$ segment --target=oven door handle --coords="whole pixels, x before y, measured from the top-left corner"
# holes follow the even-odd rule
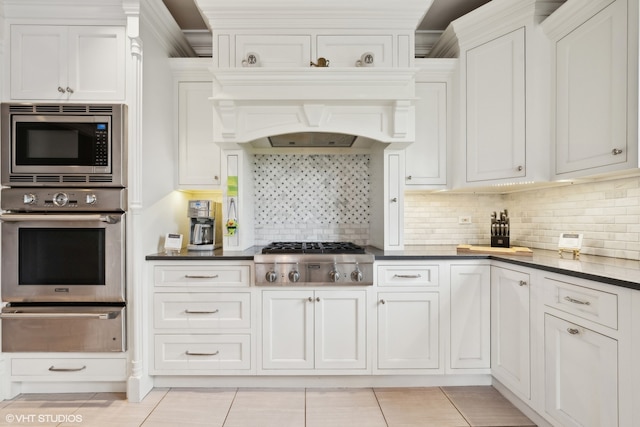
[[[82,312],[72,313],[52,312],[48,313],[26,312],[17,311],[6,312],[0,313],[0,319],[65,319],[76,318],[102,320],[109,320],[117,318],[121,311],[112,311],[100,313]]]
[[[86,214],[25,214],[5,213],[0,215],[0,221],[8,222],[45,221],[82,221],[93,222],[98,221],[113,224],[120,222],[120,215]]]

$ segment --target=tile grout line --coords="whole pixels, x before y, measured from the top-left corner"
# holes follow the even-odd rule
[[[227,421],[232,408],[235,401],[237,397],[238,391],[239,393],[239,388],[236,388],[235,391],[234,396],[228,409],[222,424],[221,427],[224,427]]]
[[[466,418],[464,414],[463,414],[455,403],[446,392],[442,387],[438,387],[443,394],[447,399],[453,405],[456,410],[465,421],[469,427],[473,427],[470,420]]]
[[[375,388],[371,388],[381,413],[386,426],[389,427],[389,424],[387,420],[383,409],[378,398]]]
[[[145,417],[143,421],[141,422],[139,426],[143,426],[158,407],[160,404],[166,397],[171,390],[171,388],[168,388],[168,389],[162,397],[153,407]]]

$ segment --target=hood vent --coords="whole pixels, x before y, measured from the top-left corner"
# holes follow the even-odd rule
[[[290,148],[295,147],[303,147],[347,148],[352,146],[357,137],[353,135],[349,135],[336,133],[318,132],[292,133],[267,137],[272,147]]]
[[[314,147],[361,148],[360,138],[391,144],[392,148],[402,148],[415,140],[415,99],[414,32],[431,4],[430,0],[328,0],[321,2],[313,0],[280,0],[273,2],[258,0],[194,0],[211,29],[213,40],[212,72],[214,83],[212,101],[215,112],[214,142],[225,148],[237,148],[239,143],[268,148]]]

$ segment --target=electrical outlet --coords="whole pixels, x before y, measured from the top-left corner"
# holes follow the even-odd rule
[[[459,224],[467,225],[470,225],[471,223],[471,216],[459,216],[459,220],[458,218]]]

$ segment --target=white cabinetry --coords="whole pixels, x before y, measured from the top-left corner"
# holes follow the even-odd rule
[[[546,273],[542,281],[544,324],[540,326],[544,336],[544,392],[543,413],[555,424],[565,426],[619,426],[636,425],[630,420],[634,405],[631,374],[633,362],[630,331],[632,327],[630,303],[631,297],[629,289],[603,285],[595,282]]]
[[[451,322],[450,345],[450,368],[455,369],[488,369],[490,365],[490,265],[457,265],[453,264],[451,268],[450,285],[450,316]]]
[[[408,146],[405,152],[406,163],[405,168],[405,184],[407,189],[415,189],[439,187],[444,187],[447,182],[447,150],[449,138],[449,118],[451,79],[456,61],[449,59],[418,59],[415,64],[421,68],[416,77],[416,131],[415,142]]]
[[[638,1],[604,0],[590,2],[588,6],[578,0],[569,0],[542,25],[551,40],[553,72],[552,79],[555,95],[552,104],[555,146],[555,173],[558,178],[589,175],[638,167],[637,123],[638,11]]]
[[[174,77],[176,88],[177,118],[177,135],[179,160],[178,179],[178,187],[185,189],[218,189],[221,182],[221,151],[218,145],[213,142],[214,116],[213,105],[210,99],[213,94],[213,84],[211,80],[211,75],[207,68],[209,64],[200,60],[186,59],[172,59],[171,64],[174,71]]]
[[[262,369],[266,372],[280,373],[284,370],[342,370],[363,371],[367,368],[366,345],[366,291],[341,289],[337,290],[270,290],[262,292]]]
[[[441,334],[439,285],[440,287],[439,265],[432,265],[400,262],[377,264],[377,285],[379,289],[377,296],[377,372],[382,373],[410,373],[416,370],[428,370],[440,372],[440,340]]]
[[[531,397],[530,377],[531,373],[530,314],[530,295],[531,275],[527,272],[501,267],[491,266],[491,359],[492,375],[522,399],[528,401]]]
[[[513,178],[525,176],[525,152],[526,148],[525,123],[525,28],[520,28],[485,43],[471,48],[462,53],[466,56],[465,82],[466,86],[466,178],[468,182],[473,182]]]
[[[174,262],[169,265],[156,265],[152,266],[154,285],[152,317],[153,333],[151,337],[151,373],[156,375],[245,374],[252,372],[252,328],[251,279],[251,264],[239,262],[226,264],[194,262]]]
[[[125,100],[125,27],[27,25],[26,25],[11,25],[11,72],[10,95],[13,100],[59,100],[82,101],[104,101]]]

